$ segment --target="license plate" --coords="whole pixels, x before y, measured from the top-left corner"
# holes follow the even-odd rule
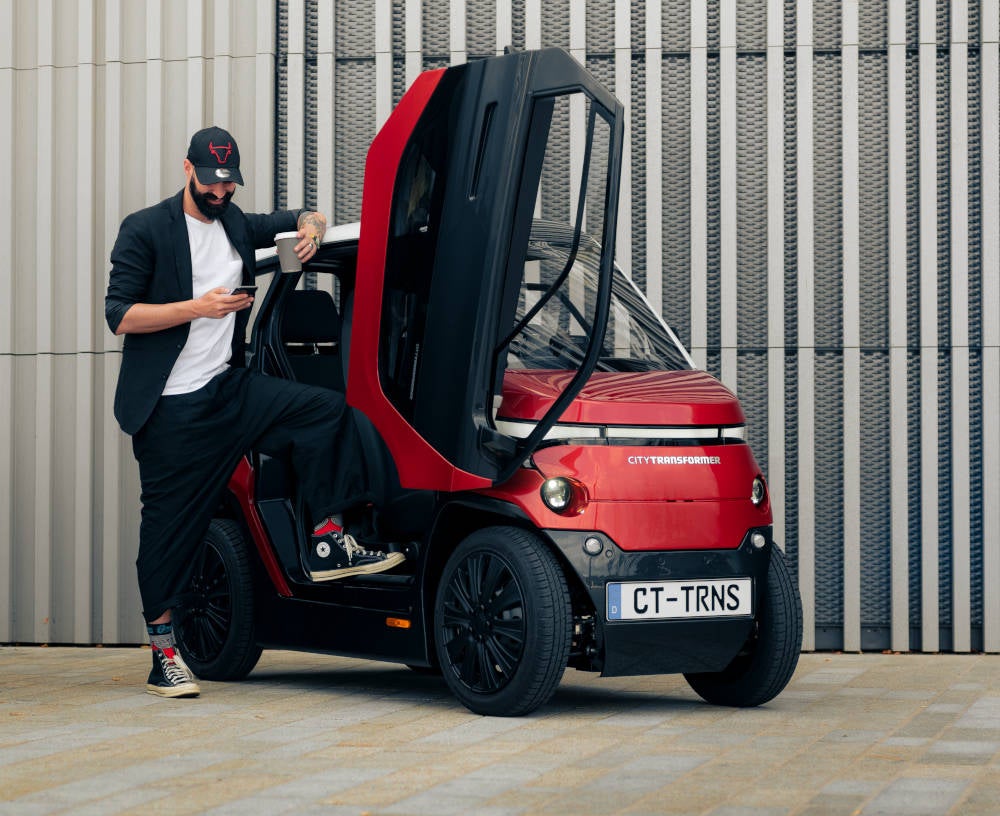
[[[692,618],[743,617],[752,615],[752,579],[748,577],[720,580],[676,580],[657,582],[619,582],[607,584],[607,617],[608,621],[625,620],[658,620]]]

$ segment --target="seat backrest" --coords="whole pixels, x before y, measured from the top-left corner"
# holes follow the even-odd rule
[[[282,339],[284,343],[314,344],[329,343],[339,343],[341,331],[341,320],[332,296],[328,292],[321,290],[295,290],[288,293],[282,320]]]
[[[294,290],[288,294],[282,317],[281,329],[283,345],[290,366],[299,382],[326,387],[341,391],[345,390],[340,353],[341,320],[332,296],[324,290]]]

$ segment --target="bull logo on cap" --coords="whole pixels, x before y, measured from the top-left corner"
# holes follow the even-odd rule
[[[216,158],[219,164],[224,164],[228,159],[232,151],[232,143],[230,142],[225,146],[216,146],[210,141],[208,146],[209,150]]]

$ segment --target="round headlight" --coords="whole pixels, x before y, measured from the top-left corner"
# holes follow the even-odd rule
[[[758,476],[753,480],[750,499],[752,503],[756,506],[762,505],[766,497],[766,486],[762,477]]]
[[[569,480],[561,477],[546,479],[541,488],[541,497],[548,508],[556,512],[563,512],[570,506],[573,496],[572,485]]]
[[[546,480],[541,487],[541,497],[546,506],[554,512],[564,515],[573,515],[581,512],[587,500],[586,491],[580,483],[565,477],[554,477]]]

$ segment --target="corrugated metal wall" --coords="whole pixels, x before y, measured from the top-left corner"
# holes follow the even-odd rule
[[[144,638],[134,567],[138,521],[138,478],[128,439],[118,428],[110,411],[120,358],[120,341],[109,334],[102,314],[109,253],[123,215],[175,193],[183,184],[182,162],[191,132],[213,121],[239,132],[244,166],[252,169],[240,202],[267,209],[273,199],[274,4],[262,2],[253,14],[239,0],[0,0],[0,163],[8,174],[0,200],[0,379],[0,642],[142,642]]]
[[[751,442],[770,478],[782,539],[800,580],[806,616],[805,648],[1000,650],[1000,145],[998,137],[998,1],[737,0],[549,0],[261,0],[254,21],[237,2],[43,3],[1,1],[0,37],[0,109],[19,113],[0,127],[0,157],[15,169],[13,196],[0,214],[0,237],[29,236],[10,270],[0,271],[0,292],[13,291],[0,310],[0,401],[13,417],[0,441],[0,581],[9,564],[10,602],[0,606],[0,640],[133,640],[134,467],[109,415],[117,344],[105,334],[100,312],[107,253],[120,215],[175,189],[174,158],[202,116],[232,125],[255,161],[255,189],[240,192],[243,203],[308,203],[345,222],[359,217],[364,153],[375,130],[419,70],[497,53],[504,45],[568,47],[614,90],[630,112],[618,257],[703,364],[738,391],[751,421]],[[64,244],[34,224],[56,222],[79,237]],[[63,279],[63,268],[77,269],[71,289],[36,299]],[[264,174],[276,120],[274,195]],[[70,86],[72,117],[55,101]],[[33,157],[56,159],[40,179]],[[58,21],[54,30],[35,29],[35,16]],[[122,120],[121,142],[106,138]]]

